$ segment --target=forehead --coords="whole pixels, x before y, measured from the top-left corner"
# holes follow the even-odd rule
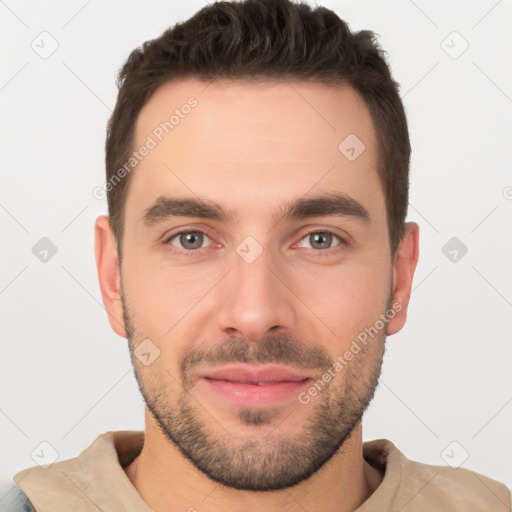
[[[357,91],[346,85],[331,86],[301,81],[277,81],[257,82],[218,80],[207,82],[196,79],[170,81],[158,88],[140,112],[135,127],[135,149],[142,147],[150,138],[154,146],[135,168],[128,195],[136,195],[139,211],[162,194],[201,195],[222,202],[223,198],[233,197],[232,207],[244,206],[245,196],[260,197],[278,202],[314,191],[340,189],[366,202],[383,203],[382,193],[377,176],[377,145],[372,118],[364,101]]]
[[[368,146],[374,144],[373,121],[364,100],[356,90],[347,85],[332,86],[302,81],[296,82],[285,80],[260,82],[219,80],[208,82],[192,79],[171,81],[159,87],[140,111],[136,124],[136,141],[141,142],[146,135],[150,134],[176,114],[171,122],[173,139],[179,144],[180,134],[197,143],[195,156],[199,157],[205,149],[210,152],[215,148],[222,152],[223,147],[211,143],[219,140],[221,135],[236,135],[237,140],[265,143],[266,154],[270,149],[269,141],[293,144],[306,140],[311,142],[301,148],[293,147],[304,156],[310,156],[320,143],[330,146],[330,154],[337,155],[339,143],[350,134],[355,134]],[[236,152],[234,147],[230,147],[230,154],[234,159],[243,155],[255,145],[249,144]],[[191,108],[187,105],[192,101],[197,105]],[[187,129],[193,124],[193,130]]]

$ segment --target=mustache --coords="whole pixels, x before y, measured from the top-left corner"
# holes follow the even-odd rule
[[[204,364],[213,366],[225,363],[276,363],[301,368],[318,370],[320,374],[329,369],[333,363],[326,351],[322,348],[317,346],[308,346],[290,335],[270,335],[257,342],[249,342],[241,337],[231,337],[220,344],[208,350],[197,347],[192,348],[180,359],[179,366],[183,382],[188,382],[195,368],[200,364]]]

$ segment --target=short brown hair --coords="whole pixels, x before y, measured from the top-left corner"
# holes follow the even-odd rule
[[[148,41],[133,51],[119,72],[117,83],[119,90],[116,105],[107,127],[106,148],[106,177],[109,184],[117,171],[128,161],[133,150],[135,125],[139,112],[158,87],[172,80],[191,77],[207,80],[219,78],[240,79],[294,79],[334,85],[349,84],[362,95],[374,122],[379,149],[377,170],[385,195],[390,248],[393,256],[403,234],[408,204],[410,145],[406,116],[398,91],[400,86],[393,79],[375,33],[367,30],[352,33],[345,22],[325,6],[312,9],[309,5],[288,0],[247,0],[242,2],[218,2],[204,7],[192,17],[169,28],[158,38]],[[120,259],[124,227],[124,209],[130,178],[129,174],[107,191],[109,217]]]

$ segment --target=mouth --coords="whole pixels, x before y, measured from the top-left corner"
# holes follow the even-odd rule
[[[259,366],[242,364],[235,364],[201,372],[199,376],[199,383],[202,383],[209,393],[236,406],[241,407],[268,408],[288,401],[295,400],[302,389],[308,386],[313,379],[310,375],[302,372],[285,367],[273,365],[263,365]]]

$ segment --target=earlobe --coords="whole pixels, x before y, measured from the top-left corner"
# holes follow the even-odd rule
[[[387,328],[387,334],[390,335],[397,333],[402,329],[405,323],[407,315],[407,311],[410,298],[412,283],[419,256],[419,228],[417,224],[413,222],[406,223],[403,236],[396,251],[393,265],[392,296],[392,304],[400,304],[400,311],[389,322]]]
[[[126,332],[124,324],[120,285],[121,281],[120,269],[115,240],[111,228],[108,216],[100,216],[96,219],[95,226],[95,255],[98,275],[102,298],[105,307],[108,315],[109,322],[113,330],[119,335],[126,338]]]

